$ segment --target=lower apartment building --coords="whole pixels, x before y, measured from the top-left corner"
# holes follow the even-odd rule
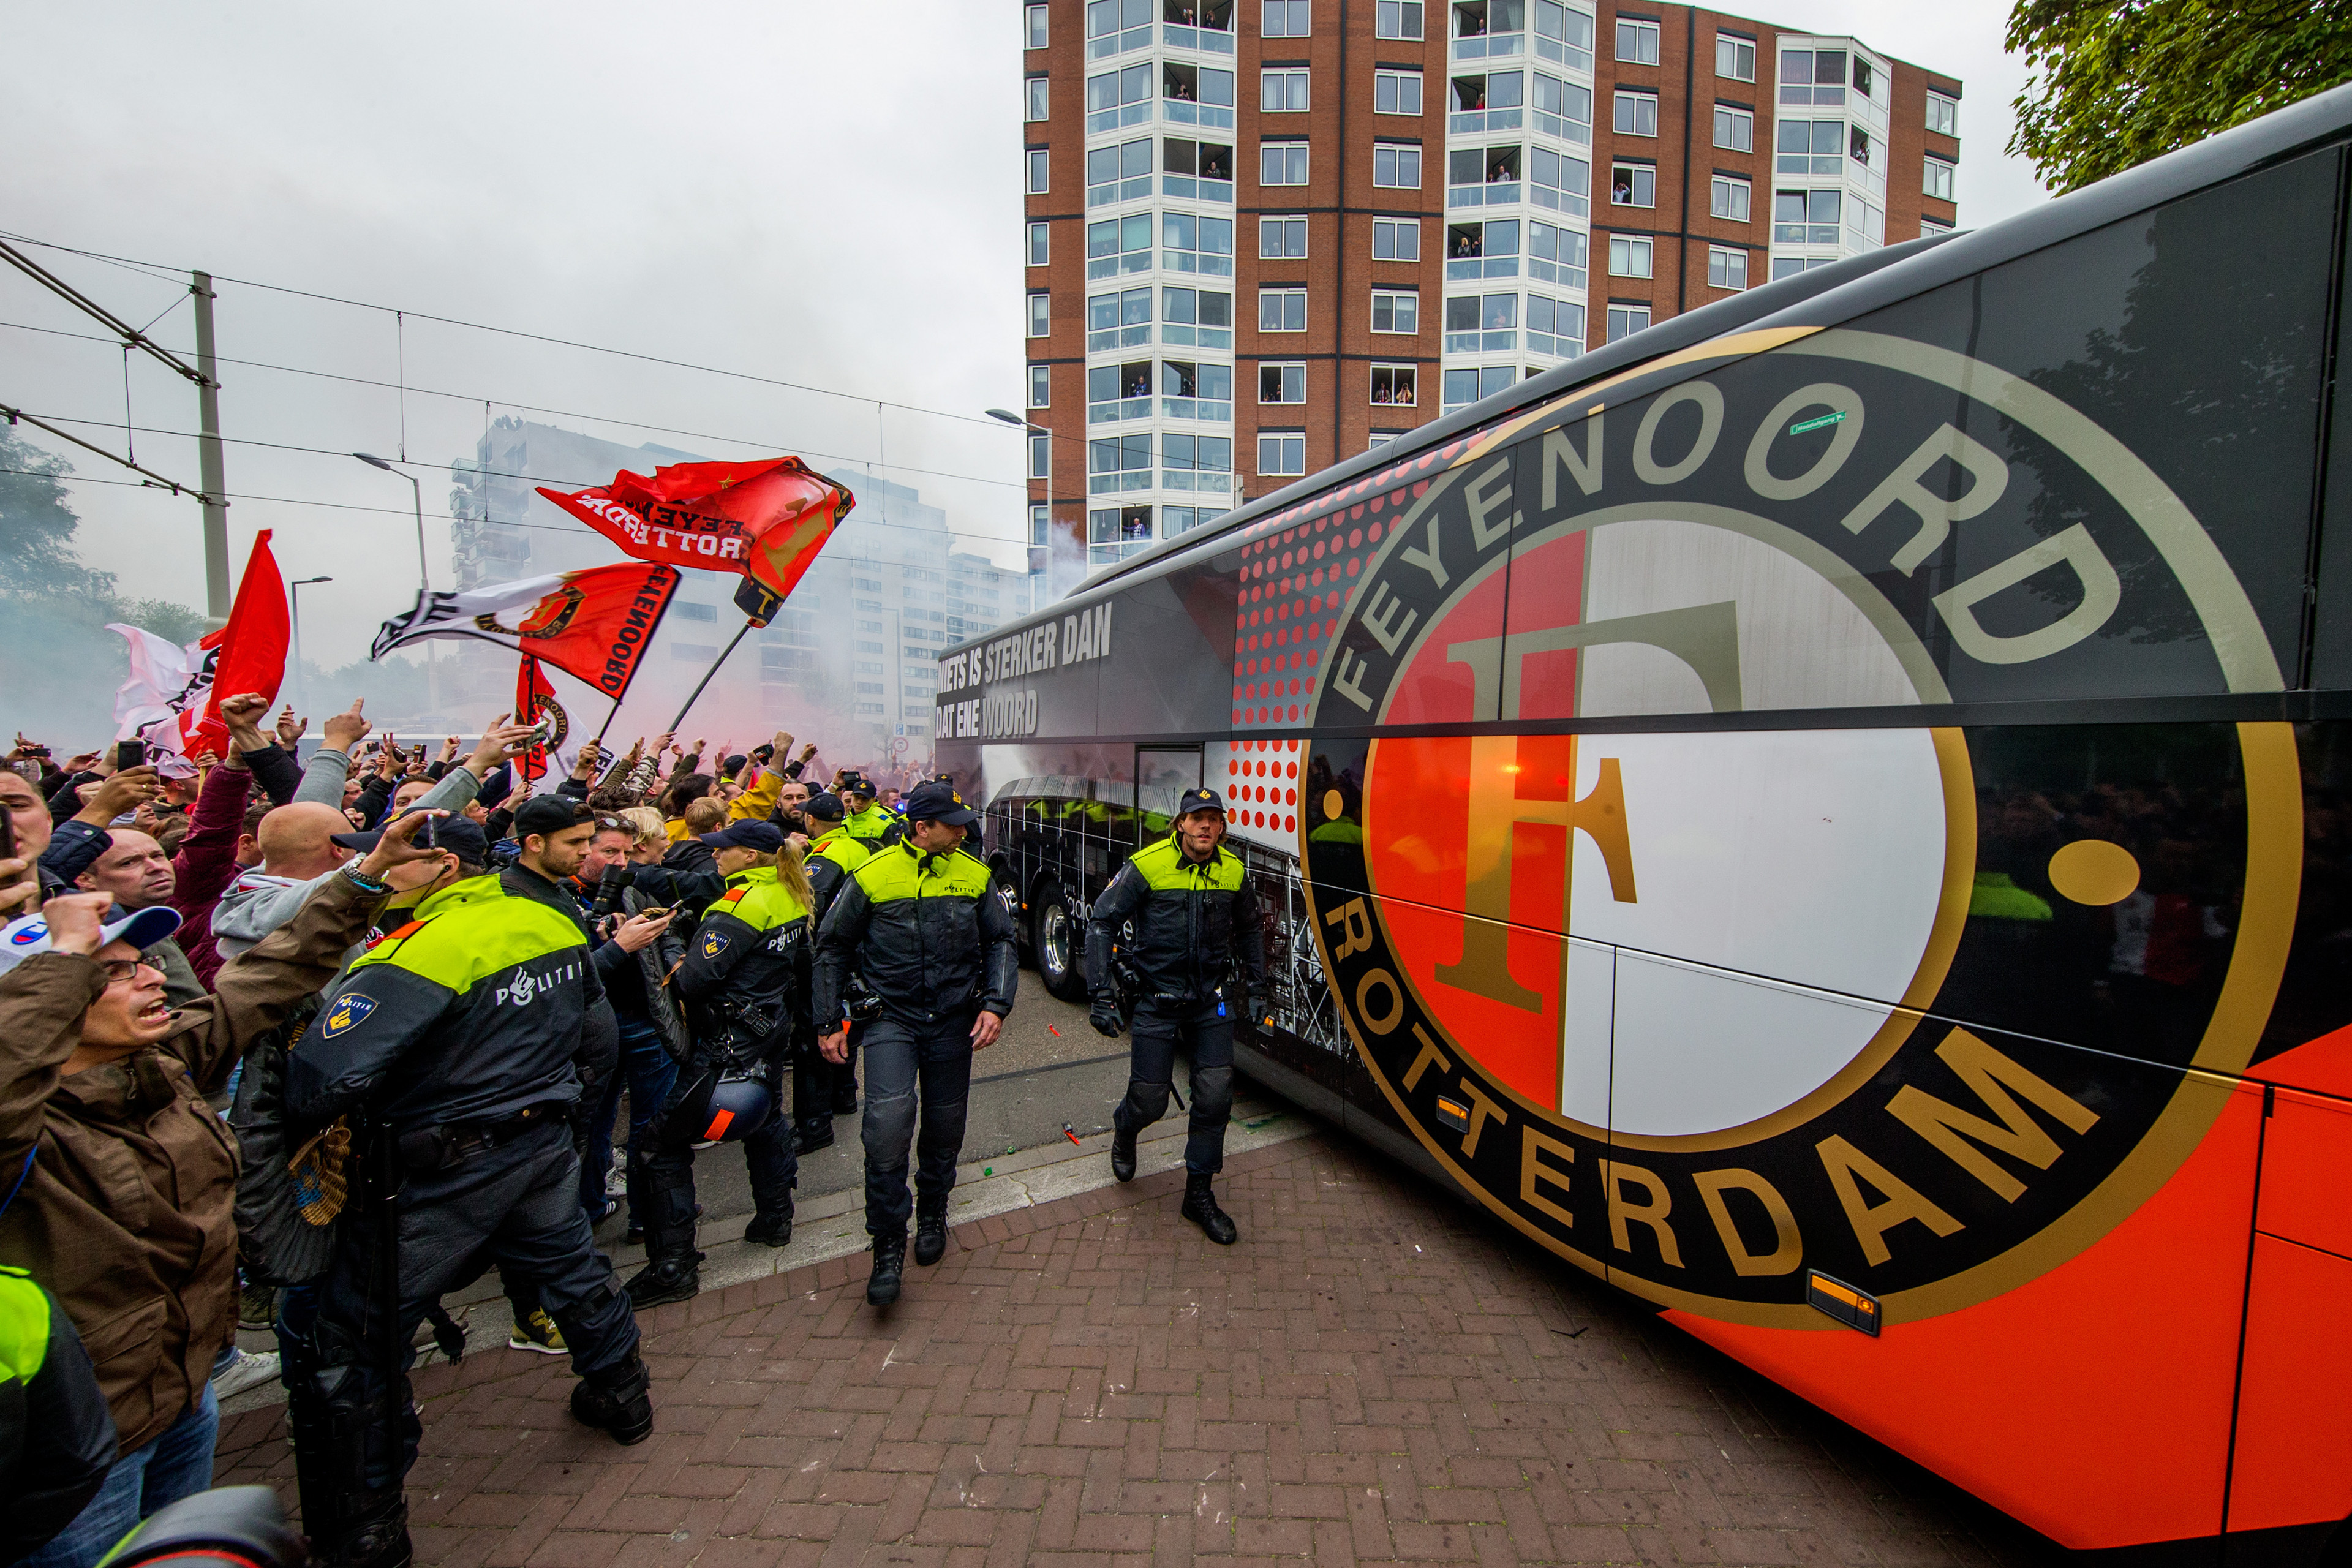
[[[1055,562],[1055,586],[1609,341],[1766,279],[1954,226],[1959,81],[1875,52],[1857,37],[1816,36],[1696,6],[1562,0],[1042,0],[1024,6],[1030,531]]]

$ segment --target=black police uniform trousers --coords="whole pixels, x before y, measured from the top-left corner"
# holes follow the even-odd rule
[[[616,1368],[635,1351],[640,1334],[609,1259],[597,1251],[578,1194],[579,1165],[569,1126],[558,1116],[441,1171],[408,1173],[400,1190],[396,1364],[385,1365],[386,1328],[383,1315],[394,1296],[376,1277],[376,1218],[360,1184],[339,1221],[336,1259],[318,1288],[316,1315],[286,1376],[297,1445],[324,1438],[334,1452],[349,1491],[380,1493],[399,1484],[415,1458],[421,1428],[413,1410],[407,1369],[415,1358],[411,1340],[428,1306],[493,1265],[532,1291],[562,1332],[575,1371],[583,1374]]]
[[[1114,1126],[1130,1136],[1157,1121],[1168,1107],[1175,1053],[1181,1045],[1190,1058],[1190,1123],[1185,1152],[1185,1169],[1193,1173],[1215,1173],[1222,1169],[1224,1139],[1233,1103],[1234,1021],[1230,1005],[1214,999],[1200,1004],[1142,1002],[1131,1021],[1130,1079],[1126,1096],[1114,1111]]]
[[[861,1129],[866,1158],[867,1232],[874,1237],[905,1236],[911,1213],[945,1215],[965,1134],[973,1052],[970,1035],[977,1014],[976,1007],[923,1025],[884,1017],[860,1028],[866,1065],[865,1102]],[[915,1192],[910,1195],[908,1179],[910,1147],[916,1158]]]
[[[649,1262],[692,1253],[696,1229],[695,1143],[707,1124],[684,1119],[679,1109],[694,1095],[699,1080],[723,1071],[724,1064],[698,1047],[683,1065],[641,1151],[632,1158],[639,1163],[646,1201],[646,1240]],[[782,1063],[780,1058],[757,1068],[770,1093],[772,1111],[761,1126],[740,1138],[759,1217],[791,1214],[798,1172],[793,1124],[782,1094]]]

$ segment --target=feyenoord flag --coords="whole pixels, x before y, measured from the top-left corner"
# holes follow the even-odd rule
[[[531,723],[551,719],[551,733],[543,741],[515,760],[520,777],[535,781],[547,772],[549,753],[562,743],[568,733],[568,716],[536,658],[527,652],[520,659],[512,722]]]
[[[218,716],[223,698],[251,692],[274,701],[284,677],[290,627],[285,585],[270,548],[271,530],[257,533],[226,625],[183,649],[154,635],[126,625],[110,625],[129,645],[131,675],[117,692],[118,739],[141,738],[163,758],[188,762],[208,751],[225,756],[228,747],[227,725]],[[168,772],[179,774],[182,767],[163,763]]]
[[[422,593],[411,613],[383,623],[371,650],[377,660],[394,648],[428,638],[476,638],[529,656],[583,680],[616,701],[624,695],[682,576],[670,566],[631,562],[454,593]]]
[[[856,504],[849,489],[811,470],[798,458],[785,457],[748,463],[705,462],[658,467],[650,478],[623,470],[610,484],[569,494],[541,487],[538,493],[597,531],[638,560],[742,574],[781,599],[789,595],[836,524]]]

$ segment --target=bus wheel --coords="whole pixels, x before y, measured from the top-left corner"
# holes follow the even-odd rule
[[[1059,884],[1047,881],[1033,895],[1033,948],[1038,972],[1050,994],[1065,1001],[1082,1001],[1087,996],[1081,959],[1082,928],[1073,920]]]

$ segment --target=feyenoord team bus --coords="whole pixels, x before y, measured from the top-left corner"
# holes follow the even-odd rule
[[[985,810],[985,846],[1048,985],[1079,995],[1087,903],[1196,783],[1223,791],[1272,932],[1276,1016],[1242,1053],[1244,1069],[1706,1341],[2073,1549],[2158,1546],[2186,1561],[2315,1561],[2352,1509],[2352,411],[2339,411],[2352,88],[2320,97],[1979,232],[1891,247],[1736,295],[1609,346],[1105,571],[1054,608],[941,659],[940,760]]]

